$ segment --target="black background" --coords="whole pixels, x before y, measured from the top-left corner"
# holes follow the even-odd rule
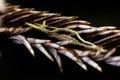
[[[12,42],[13,41],[1,39],[3,40],[0,40],[0,49],[2,54],[0,63],[2,68],[1,69],[2,75],[0,80],[69,80],[67,79],[75,80],[79,79],[80,80],[119,80],[120,78],[119,76],[120,72],[120,68],[105,64],[104,62],[98,62],[101,67],[103,68],[103,72],[102,73],[96,70],[90,66],[86,64],[88,67],[88,71],[85,71],[71,60],[62,55],[60,55],[63,63],[63,71],[62,75],[59,71],[57,64],[52,62],[48,59],[42,54],[36,54],[36,58],[33,58],[29,53],[26,48],[22,45],[17,45],[12,43]],[[119,20],[120,22],[120,7],[118,3],[117,5],[117,2],[109,1],[107,2],[99,0],[100,1],[91,1],[83,0],[85,1],[79,0],[78,1],[76,0],[51,0],[8,0],[9,3],[13,4],[17,4],[24,8],[25,7],[34,8],[37,10],[43,11],[47,11],[61,13],[66,16],[79,16],[79,19],[84,20],[86,20],[91,22],[93,26],[104,26],[113,25],[119,27],[120,25]]]

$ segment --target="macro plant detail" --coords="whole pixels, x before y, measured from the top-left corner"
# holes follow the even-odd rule
[[[16,5],[7,5],[5,9],[2,10],[0,7],[0,11],[3,11],[1,15],[0,16],[1,24],[0,31],[1,36],[7,37],[7,39],[11,39],[14,43],[19,44],[17,45],[22,44],[26,46],[26,47],[33,56],[34,58],[35,56],[35,52],[33,49],[33,47],[37,49],[41,52],[48,58],[52,61],[56,61],[58,65],[61,72],[62,72],[62,64],[61,59],[59,54],[65,55],[65,56],[69,58],[75,62],[82,68],[87,71],[87,67],[86,64],[88,64],[102,73],[102,69],[97,62],[98,61],[103,61],[107,63],[105,64],[108,64],[116,66],[120,66],[120,56],[113,56],[113,54],[118,52],[119,51],[120,41],[119,42],[120,31],[114,26],[105,26],[97,27],[91,26],[91,22],[81,20],[77,20],[78,16],[63,16],[59,13],[50,13],[47,11],[37,11],[32,8],[20,8],[20,6]],[[37,36],[26,35],[28,34],[26,33],[31,33],[32,35],[32,31],[33,32],[37,33]]]

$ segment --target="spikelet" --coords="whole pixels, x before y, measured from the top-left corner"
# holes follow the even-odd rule
[[[118,51],[120,44],[119,38],[120,34],[120,30],[116,29],[116,27],[114,26],[109,26],[93,27],[90,22],[82,20],[77,20],[78,16],[61,16],[61,14],[59,13],[50,13],[47,11],[36,11],[30,8],[23,8],[25,9],[19,8],[19,6],[18,5],[12,6],[14,5],[9,5],[8,7],[7,5],[6,11],[3,16],[2,15],[4,21],[2,25],[4,25],[2,27],[6,29],[8,28],[7,32],[9,31],[11,27],[15,28],[16,29],[12,31],[11,34],[7,33],[6,35],[11,35],[6,37],[9,37],[9,39],[13,39],[14,42],[18,44],[24,44],[33,56],[35,56],[34,51],[32,48],[32,46],[36,48],[45,55],[52,61],[56,60],[61,71],[62,71],[62,66],[61,59],[59,54],[62,54],[71,59],[75,62],[81,67],[85,70],[87,70],[87,66],[84,64],[86,63],[90,65],[99,71],[102,72],[102,69],[97,62],[98,61],[104,61],[108,64],[110,64],[116,66],[120,66],[120,56],[111,56],[117,51]],[[56,37],[58,36],[59,38],[63,37],[67,39],[65,40],[57,40],[53,38],[47,34],[41,32],[41,31],[34,29],[30,29],[29,30],[30,26],[25,25],[25,21],[26,22],[33,24],[37,23],[38,24],[42,24],[44,20],[45,22],[46,20],[46,25],[49,26],[53,26],[59,28],[65,28],[69,29],[74,30],[79,33],[80,36],[87,41],[94,43],[96,45],[97,45],[106,50],[106,52],[102,52],[101,50],[97,50],[97,51],[87,49],[80,46],[72,45],[72,39],[78,40],[74,34],[64,32],[58,33]],[[38,36],[32,37],[31,35],[27,36],[25,32],[29,32],[27,33],[33,32],[37,33]],[[21,26],[23,27],[18,29],[17,28]],[[6,33],[4,29],[2,32]]]

